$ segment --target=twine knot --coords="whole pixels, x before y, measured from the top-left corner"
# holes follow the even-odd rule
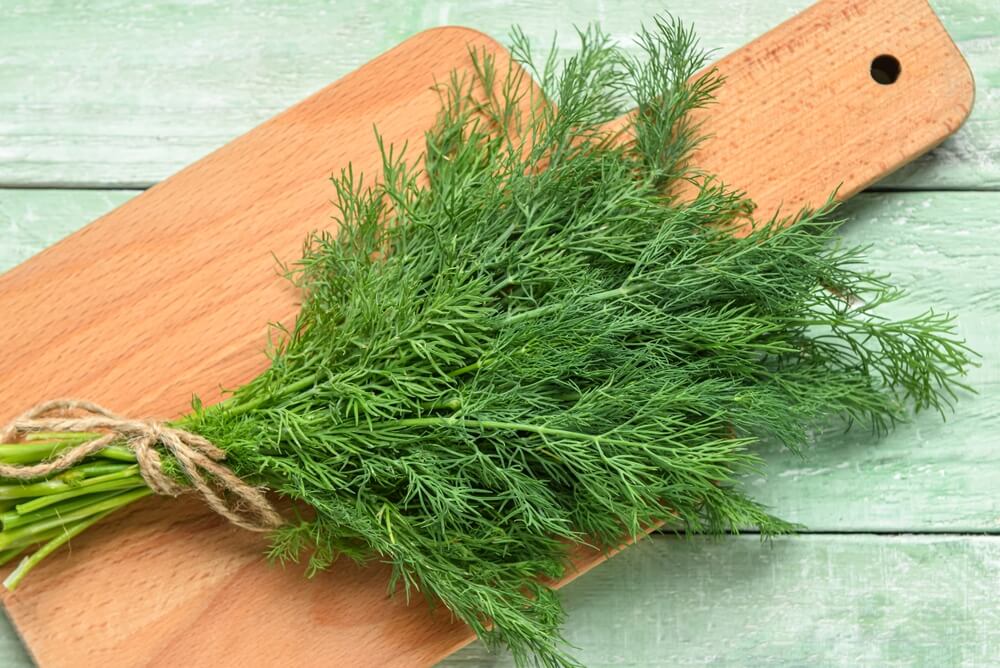
[[[0,464],[0,477],[22,480],[37,478],[66,470],[87,457],[114,443],[120,442],[134,452],[141,475],[150,488],[159,495],[177,496],[187,489],[164,472],[159,449],[163,449],[174,457],[187,480],[213,510],[235,525],[253,531],[268,531],[282,524],[283,520],[260,489],[245,482],[224,465],[225,453],[205,438],[156,420],[138,420],[121,417],[92,402],[68,399],[61,399],[40,403],[15,419],[0,431],[0,443],[13,441],[31,432],[85,433],[104,432],[101,436],[62,451],[53,459],[33,465]],[[66,412],[81,412],[82,416],[70,416]],[[226,494],[233,500],[227,503]]]

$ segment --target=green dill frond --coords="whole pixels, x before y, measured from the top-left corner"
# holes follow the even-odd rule
[[[295,326],[275,336],[270,369],[218,407],[195,411],[186,424],[226,450],[236,473],[273,489],[303,507],[303,519],[276,532],[270,556],[279,561],[306,559],[311,573],[343,556],[392,564],[391,588],[440,602],[491,646],[508,646],[520,665],[573,666],[559,636],[563,610],[547,582],[564,575],[569,547],[577,542],[611,547],[661,521],[678,530],[721,532],[756,527],[769,534],[791,530],[739,490],[738,476],[761,465],[753,446],[762,438],[798,448],[815,428],[842,418],[879,433],[889,429],[913,408],[946,411],[973,355],[955,335],[950,317],[932,312],[892,322],[878,312],[901,293],[864,264],[863,249],[842,246],[829,205],[788,220],[761,221],[744,237],[731,235],[753,211],[747,197],[695,172],[687,160],[701,138],[689,112],[709,104],[722,79],[706,65],[691,29],[664,18],[637,36],[643,58],[629,57],[596,27],[580,32],[580,52],[561,62],[553,56],[536,67],[525,36],[515,31],[513,53],[524,67],[500,67],[488,52],[472,52],[473,73],[441,86],[441,116],[421,154],[382,144],[382,175],[368,182],[349,168],[334,178],[338,232],[312,234],[292,275],[304,298]],[[605,123],[635,107],[624,132],[610,132]],[[672,186],[688,181],[699,184],[694,197],[678,198]]]

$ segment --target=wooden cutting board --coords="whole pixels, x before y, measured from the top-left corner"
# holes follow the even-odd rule
[[[0,312],[6,322],[0,348],[0,422],[42,399],[64,396],[89,398],[128,415],[170,418],[185,412],[193,392],[210,402],[259,373],[267,363],[262,351],[269,321],[291,319],[296,311],[296,293],[276,274],[272,251],[282,260],[295,260],[307,231],[330,226],[332,190],[326,178],[350,162],[371,175],[379,163],[371,127],[376,124],[388,142],[419,145],[439,106],[431,84],[468,65],[467,48],[486,48],[505,58],[501,45],[470,29],[444,28],[424,32],[206,157],[0,278]],[[386,569],[343,564],[308,582],[297,568],[270,568],[262,561],[263,540],[228,526],[192,500],[152,499],[88,532],[42,566],[4,604],[36,661],[43,666],[415,666],[431,664],[471,640],[470,631],[422,603],[386,597]],[[961,125],[973,103],[973,83],[965,62],[924,0],[825,0],[717,63],[728,79],[715,106],[702,115],[711,138],[697,154],[695,164],[746,190],[760,203],[760,215],[822,202],[836,186],[845,198],[938,144]],[[599,554],[579,554],[576,575],[599,563]]]

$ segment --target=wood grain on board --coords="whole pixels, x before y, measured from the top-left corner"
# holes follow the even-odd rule
[[[468,45],[502,51],[489,37],[455,27],[423,33],[188,168],[0,278],[0,313],[19,314],[0,346],[0,377],[30,380],[0,385],[0,421],[45,397],[84,396],[126,413],[170,417],[183,412],[193,391],[210,401],[262,370],[266,322],[294,314],[295,294],[275,273],[271,253],[293,260],[307,231],[329,225],[327,175],[350,162],[370,174],[377,165],[371,128],[374,122],[389,142],[418,141],[438,110],[431,84],[466,63]],[[384,571],[343,565],[309,582],[295,569],[270,569],[260,561],[261,542],[206,514],[197,503],[156,500],[91,531],[43,567],[5,604],[34,657],[42,666],[121,664],[252,665],[298,664],[408,666],[431,663],[471,639],[468,631],[418,603],[386,598]],[[719,63],[731,81],[705,123],[712,134],[697,161],[761,200],[764,211],[822,201],[839,182],[847,195],[932,147],[954,131],[970,110],[972,89],[968,68],[926,4],[920,0],[826,1]],[[868,76],[871,58],[889,50],[902,61],[904,74],[891,87],[878,85]],[[580,572],[600,561],[590,555],[579,561]]]

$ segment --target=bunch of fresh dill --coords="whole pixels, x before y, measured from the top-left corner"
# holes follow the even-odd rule
[[[797,448],[813,428],[843,417],[881,433],[906,415],[909,406],[945,410],[972,355],[953,333],[950,317],[931,312],[900,322],[879,317],[877,309],[901,293],[862,265],[863,249],[842,247],[826,211],[758,223],[746,236],[733,236],[753,212],[749,199],[688,168],[687,159],[700,138],[688,112],[709,103],[721,77],[704,66],[692,32],[673,20],[659,20],[637,38],[644,57],[632,59],[596,28],[582,32],[578,55],[534,69],[527,41],[515,32],[513,56],[536,76],[544,97],[521,67],[499,67],[490,55],[472,52],[472,74],[442,86],[442,114],[417,162],[382,143],[383,175],[370,186],[349,169],[335,178],[339,232],[311,235],[300,264],[289,271],[304,296],[295,327],[278,332],[269,369],[220,405],[196,409],[177,423],[219,445],[235,473],[297,502],[302,518],[274,532],[270,556],[281,562],[307,557],[309,573],[326,568],[341,556],[392,564],[391,589],[418,590],[451,610],[488,644],[509,646],[519,664],[574,665],[560,641],[561,605],[545,580],[563,576],[570,545],[584,542],[611,547],[663,520],[688,530],[714,532],[754,527],[769,535],[789,528],[739,491],[736,475],[759,464],[751,446],[764,437]],[[47,507],[76,503],[63,535],[148,492],[133,466],[110,462],[96,465],[109,479]],[[606,123],[636,104],[626,128],[612,133]],[[680,197],[679,183],[697,193]]]

